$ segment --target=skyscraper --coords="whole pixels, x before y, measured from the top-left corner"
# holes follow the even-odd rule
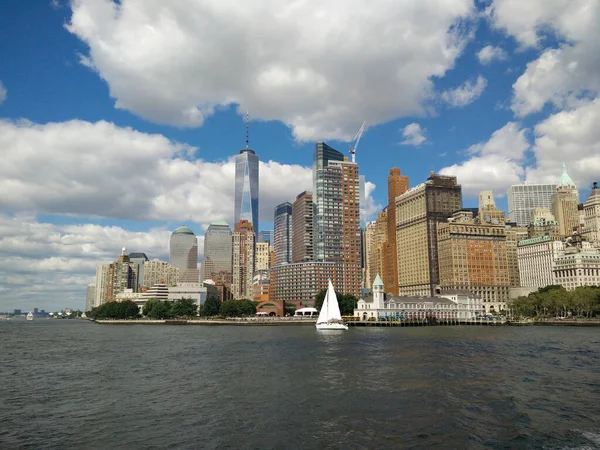
[[[232,292],[234,299],[251,299],[253,294],[252,289],[253,284],[255,257],[254,259],[255,243],[255,234],[251,223],[246,220],[241,220],[235,227],[232,236],[232,267],[233,273]]]
[[[109,280],[109,276],[111,265],[109,264],[98,264],[96,270],[96,280],[95,299],[93,307],[98,307],[106,302],[106,297],[107,287]]]
[[[259,217],[258,218],[259,205],[259,160],[254,150],[249,149],[248,132],[248,116],[246,116],[246,147],[239,152],[235,159],[235,188],[234,211],[234,224],[238,224],[240,220],[246,220],[252,223],[255,235],[255,241],[258,237]]]
[[[528,226],[531,221],[535,208],[552,208],[552,197],[556,190],[556,184],[524,184],[510,186],[507,191],[508,209],[510,222],[514,222],[520,227]]]
[[[559,236],[566,237],[573,235],[573,231],[580,231],[579,228],[580,223],[578,210],[579,198],[577,187],[567,172],[566,166],[563,162],[562,173],[556,191],[552,197],[552,211],[559,225]]]
[[[297,196],[295,201],[292,206],[292,262],[296,263],[310,261],[314,260],[314,242],[313,229],[314,225],[313,212],[314,206],[312,192],[304,191]]]
[[[383,245],[383,272],[373,272],[370,275],[374,278],[378,273],[382,273],[383,283],[387,290],[394,295],[398,295],[398,266],[396,234],[396,197],[406,192],[409,187],[409,180],[407,176],[402,176],[400,168],[391,168],[388,177],[388,195],[386,241]]]
[[[202,264],[202,281],[210,279],[217,282],[219,272],[232,273],[232,233],[228,224],[223,221],[211,223],[206,232],[204,238],[204,258]]]
[[[181,226],[173,231],[170,241],[170,262],[171,266],[178,268],[179,272],[180,282],[185,283],[199,283],[199,271],[197,267],[198,261],[198,245],[196,236],[187,226]]]
[[[138,269],[138,287],[144,285],[144,263],[149,260],[145,253],[138,252],[134,252],[129,254],[130,261],[133,263],[138,264],[139,268]]]
[[[276,206],[274,210],[274,239],[275,265],[278,265],[291,262],[292,258],[292,205],[287,201]]]
[[[94,307],[96,296],[96,286],[93,282],[87,286],[86,295],[86,302],[85,311],[91,311]]]
[[[123,248],[121,254],[114,263],[109,265],[107,282],[105,286],[105,300],[108,302],[115,301],[118,294],[123,293],[125,289],[132,289],[137,292],[138,281],[137,283],[139,265],[130,261],[129,255],[126,252],[126,248]]]
[[[594,182],[592,190],[584,205],[584,228],[583,233],[586,238],[591,242],[598,244],[600,243],[600,190],[597,182]]]
[[[274,241],[274,230],[260,230],[258,234],[258,238],[257,242],[269,242],[271,246],[273,245]]]

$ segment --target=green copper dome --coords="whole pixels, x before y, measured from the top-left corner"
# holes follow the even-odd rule
[[[559,182],[559,186],[571,186],[576,187],[575,183],[573,181],[569,175],[568,175],[566,167],[566,165],[563,161],[562,169],[562,173]]]
[[[194,235],[194,233],[186,226],[180,226],[173,231],[173,234],[187,234]]]

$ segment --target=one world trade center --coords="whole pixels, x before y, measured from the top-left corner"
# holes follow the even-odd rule
[[[248,130],[246,133],[246,148],[241,150],[235,159],[236,168],[235,171],[235,194],[234,227],[243,219],[248,221],[252,224],[256,238],[258,234],[259,219],[258,215],[259,205],[259,160],[254,150],[248,149]]]

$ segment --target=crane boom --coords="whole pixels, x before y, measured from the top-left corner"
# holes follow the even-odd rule
[[[364,130],[366,123],[366,121],[364,121],[360,128],[355,136],[352,141],[353,143],[350,149],[351,159],[352,162],[355,162],[355,154]]]

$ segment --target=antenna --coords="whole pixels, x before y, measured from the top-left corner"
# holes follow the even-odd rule
[[[246,146],[246,151],[249,147],[249,113],[247,109],[246,116],[245,124],[246,126],[246,142],[245,140]]]

